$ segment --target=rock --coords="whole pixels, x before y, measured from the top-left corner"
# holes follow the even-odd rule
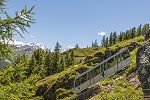
[[[10,65],[11,65],[12,62],[11,61],[6,59],[2,59],[1,61],[0,59],[0,69],[2,69]]]
[[[108,84],[107,87],[107,88],[111,88],[109,89],[116,87],[112,84]]]
[[[137,60],[136,58],[138,72],[138,76],[140,83],[141,81],[141,86],[143,90],[145,98],[146,96],[150,96],[150,44],[145,44],[145,45],[140,47],[137,52]]]

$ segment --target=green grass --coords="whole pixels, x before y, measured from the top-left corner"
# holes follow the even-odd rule
[[[81,73],[82,73],[90,68],[92,66],[88,66],[80,64],[78,65],[76,65],[69,68],[62,72],[57,74],[51,75],[41,80],[36,84],[37,88],[44,87],[46,87],[43,92],[45,92],[42,94],[46,94],[49,93],[52,89],[53,91],[51,92],[55,92],[55,98],[60,99],[67,98],[76,94],[75,93],[74,89],[72,89],[73,87],[73,83],[75,76],[80,74]]]
[[[110,89],[108,88],[103,88],[99,91],[100,93],[94,97],[94,100],[143,100],[143,92],[141,88],[136,88],[132,86],[131,85],[127,79],[130,74],[135,72],[136,70],[136,53],[138,49],[139,48],[134,49],[130,54],[131,54],[132,62],[128,68],[129,69],[126,69],[122,75],[116,75],[111,78],[107,78],[100,82],[100,86],[106,87],[110,84],[114,86],[115,87]],[[142,41],[141,44],[143,43]]]
[[[95,52],[93,56],[99,54],[97,53],[105,55],[105,51],[107,50],[111,51],[115,51],[116,50],[127,46],[134,42],[140,43],[139,44],[139,45],[143,44],[144,38],[143,36],[138,36],[140,37],[137,37],[133,39],[126,40],[121,42],[116,43],[115,45],[108,47],[108,49],[104,48],[101,49]]]
[[[141,88],[136,89],[132,86],[130,84],[126,79],[126,78],[123,77],[117,80],[112,79],[114,80],[109,79],[111,80],[105,80],[101,82],[100,83],[101,87],[102,87],[100,91],[99,89],[99,94],[98,94],[94,97],[92,98],[95,100],[142,100],[143,98],[143,93]],[[110,88],[106,87],[110,84],[114,86],[114,88]]]
[[[137,48],[136,48],[131,52],[132,62],[132,63],[128,69],[124,73],[120,75],[116,75],[111,78],[107,78],[100,82],[100,85],[104,87],[108,87],[106,86],[110,84],[116,87],[110,89],[108,88],[102,88],[102,90],[98,91],[101,93],[93,98],[95,99],[93,100],[115,100],[113,99],[120,100],[126,100],[124,99],[133,100],[140,100],[143,94],[142,93],[140,88],[136,89],[132,86],[130,84],[126,78],[132,73],[136,70],[136,54]],[[74,90],[72,89],[73,87],[73,81],[75,76],[87,70],[93,66],[88,66],[85,64],[77,64],[79,65],[75,65],[68,68],[64,71],[53,75],[51,75],[37,82],[36,87],[37,85],[37,89],[44,88],[41,95],[44,96],[50,95],[53,91],[54,95],[51,95],[58,99],[68,99],[76,95]],[[88,57],[90,58],[88,60],[94,64],[96,63],[91,61],[97,59],[97,54],[101,55],[105,55],[106,49],[107,48],[83,48],[85,49],[76,48],[75,50],[74,48],[75,56],[78,57]],[[138,42],[140,46],[141,44],[142,46],[144,39],[145,38],[141,36],[133,39],[132,39],[117,43],[109,48],[110,51],[114,51],[121,48],[125,47],[129,45],[133,42]]]
[[[74,51],[76,57],[86,57],[92,55],[97,51],[101,49],[101,47],[98,47],[94,48],[81,48],[83,49],[79,48],[75,48]]]

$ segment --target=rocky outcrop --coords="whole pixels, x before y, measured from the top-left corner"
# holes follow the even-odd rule
[[[148,31],[143,32],[143,34],[140,34],[145,37],[145,40],[148,40],[150,37],[150,30],[146,30]]]
[[[141,86],[143,90],[144,94],[145,97],[150,96],[150,43],[148,42],[146,42],[145,45],[141,46],[138,50],[137,53],[137,61],[136,59],[138,72],[138,77],[141,83]]]

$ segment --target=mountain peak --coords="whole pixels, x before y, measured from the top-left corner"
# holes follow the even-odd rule
[[[17,53],[24,53],[25,52],[30,54],[31,53],[35,50],[37,49],[41,49],[45,50],[46,48],[46,46],[42,43],[25,43],[21,41],[17,40],[12,40],[14,41],[10,41],[9,40],[8,45],[12,47],[13,50]]]
[[[25,43],[19,40],[12,40],[14,41],[9,41],[8,43],[9,45],[13,45],[17,47],[22,47],[27,46],[32,47],[38,49],[40,48],[45,50],[46,48],[46,46],[42,43]]]

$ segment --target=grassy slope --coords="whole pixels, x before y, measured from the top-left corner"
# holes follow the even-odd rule
[[[49,94],[50,96],[53,91],[55,93],[51,96],[56,95],[53,97],[56,97],[58,99],[66,99],[75,95],[76,95],[73,89],[71,89],[73,86],[73,80],[75,76],[91,67],[92,66],[82,65],[84,64],[80,64],[71,67],[60,73],[52,75],[49,76],[44,79],[40,80],[36,85],[37,85],[37,89],[41,89],[44,88],[40,95],[47,97]],[[126,80],[128,75],[130,75],[136,69],[135,64],[136,58],[135,54],[137,49],[131,52],[131,54],[133,59],[132,63],[133,62],[130,66],[125,72],[124,74],[120,76],[116,76],[117,78],[119,77],[123,77],[115,81],[116,78],[108,79],[110,78],[105,79],[104,81],[100,82],[100,85],[103,85],[104,88],[107,84],[112,83],[115,87],[116,88],[108,89],[110,88],[102,89],[102,91],[99,96],[97,96],[94,98],[98,100],[100,99],[104,99],[106,98],[102,98],[106,96],[105,94],[109,94],[107,96],[110,100],[117,96],[119,100],[122,97],[123,93],[127,93],[124,91],[130,91],[130,92],[127,97],[133,97],[133,96],[137,97],[137,95],[142,95],[142,93],[140,92],[138,92],[140,94],[136,94],[137,92],[136,92],[134,87],[130,85],[130,83]],[[75,49],[75,55],[78,57],[85,57],[91,55],[89,56],[94,56],[96,53],[101,52],[105,52],[106,49],[104,48],[89,48],[87,49]],[[142,44],[144,39],[143,37],[139,37],[118,43],[108,48],[112,51],[121,47],[124,47],[132,43],[133,42],[137,42],[140,44]],[[137,91],[140,91],[138,88]],[[113,93],[111,92],[112,90],[113,92]],[[132,94],[131,96],[129,95]]]
[[[103,48],[99,47],[95,47],[97,48],[82,48],[84,49],[79,48],[75,48],[74,51],[76,57],[85,57],[93,55],[95,52]]]
[[[76,57],[83,57],[92,56],[97,53],[99,52],[103,52],[107,49],[106,48],[98,47],[94,48],[82,48],[84,49],[79,48],[75,48],[74,51]],[[142,43],[138,41],[140,41],[144,39],[141,35],[140,37],[137,37],[133,39],[126,40],[122,42],[119,42],[114,45],[109,47],[109,49],[114,50],[120,47],[126,47],[124,46],[128,45],[133,42],[137,42]]]
[[[85,71],[91,67],[89,66],[88,66],[80,64],[81,65],[75,65],[69,68],[62,72],[57,74],[51,75],[47,77],[42,80],[41,80],[36,84],[38,88],[39,87],[45,87],[46,85],[46,88],[43,95],[46,96],[45,94],[47,94],[49,92],[53,92],[56,94],[53,94],[54,97],[54,95],[58,98],[61,99],[65,97],[70,97],[74,95],[75,93],[76,92],[72,89],[73,85],[73,80],[75,76]]]
[[[136,62],[135,64],[136,58],[136,54],[137,48],[131,52],[132,62],[132,63],[128,69],[124,71],[126,72],[121,75],[115,75],[114,77],[110,78],[108,78],[100,82],[99,84],[101,88],[101,90],[99,90],[99,94],[98,94],[94,97],[92,98],[95,100],[115,100],[113,99],[122,100],[126,100],[124,99],[131,100],[142,100],[143,98],[143,94],[142,90],[140,86],[140,82],[138,80],[137,75],[135,75],[131,78],[129,78],[131,73],[134,72],[135,72],[136,66],[135,68]],[[134,82],[131,81],[133,80]],[[111,86],[113,87],[110,87]]]

